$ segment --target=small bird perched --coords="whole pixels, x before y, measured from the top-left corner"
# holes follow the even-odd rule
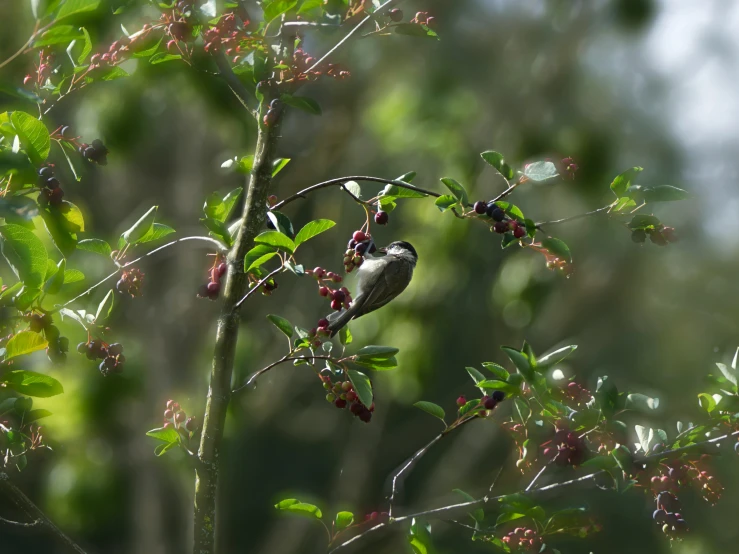
[[[328,315],[330,333],[332,337],[351,320],[371,312],[383,306],[398,296],[409,285],[418,258],[417,253],[412,245],[404,241],[396,241],[383,248],[377,249],[387,255],[378,258],[367,257],[357,271],[357,281],[355,297],[348,309]]]

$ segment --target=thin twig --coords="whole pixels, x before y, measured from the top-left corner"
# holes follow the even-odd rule
[[[0,68],[2,68],[24,52],[30,45],[36,37],[39,34],[43,32],[48,28],[50,24],[40,29],[39,30],[40,20],[36,20],[34,30],[28,40],[24,43],[22,47],[8,58],[0,63]]]
[[[122,270],[140,261],[145,258],[173,245],[179,243],[192,240],[199,240],[212,243],[219,247],[219,251],[226,251],[226,248],[217,240],[209,237],[201,236],[191,236],[189,237],[184,237],[165,244],[123,265],[119,266],[117,270],[89,288],[85,291],[62,305],[61,307],[65,307],[85,296],[101,285],[114,277]]]
[[[399,3],[399,0],[387,0],[384,4],[380,5],[375,11],[364,18],[342,39],[335,45],[323,56],[319,59],[309,68],[304,73],[309,73],[318,67],[352,37],[364,24],[373,19],[383,11],[393,5]]]
[[[239,308],[242,303],[244,302],[254,293],[266,282],[275,275],[283,270],[285,266],[281,265],[271,272],[248,291],[243,298],[242,298],[234,305],[233,309],[234,311]]]
[[[0,523],[13,526],[25,528],[30,528],[38,526],[44,523],[42,520],[38,519],[32,522],[21,522],[10,520],[0,516]]]
[[[232,394],[236,393],[249,386],[258,378],[263,374],[275,367],[281,364],[289,361],[302,360],[308,361],[309,360],[334,360],[334,358],[330,356],[291,356],[288,354],[251,375],[244,384],[232,390]]]
[[[445,433],[443,431],[423,447],[414,453],[412,457],[407,460],[405,464],[396,472],[392,479],[392,485],[391,494],[389,500],[389,507],[388,514],[391,519],[393,514],[394,503],[397,491],[397,482],[401,475],[410,469],[431,447],[444,437]]]
[[[252,96],[240,80],[238,79],[224,53],[220,51],[213,56],[220,75],[227,84],[234,95],[249,113],[256,119],[258,119],[258,111],[250,107],[248,103]]]
[[[370,176],[349,176],[329,180],[313,185],[294,194],[272,206],[269,210],[276,210],[291,202],[300,198],[305,198],[307,194],[325,188],[333,186],[341,186],[350,181],[356,181],[375,182],[392,185],[411,190],[430,196],[441,198],[442,194],[411,185],[405,182],[396,180]]]
[[[10,481],[8,475],[4,473],[0,473],[0,487],[20,509],[50,529],[63,542],[69,547],[79,554],[86,554],[84,550],[55,525],[24,493]],[[2,520],[6,522],[10,520]]]
[[[541,469],[536,475],[526,488],[524,492],[529,492],[539,478],[544,472],[547,469],[548,465],[544,465]]]
[[[608,210],[612,207],[610,206],[605,206],[595,210],[581,214],[564,218],[558,220],[546,221],[536,223],[536,227],[539,228],[545,225],[550,225],[559,224],[579,219],[598,214]]]

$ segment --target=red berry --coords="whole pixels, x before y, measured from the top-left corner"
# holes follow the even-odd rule
[[[207,290],[209,294],[214,295],[218,294],[220,291],[221,286],[220,283],[216,282],[209,282],[207,286]]]
[[[347,401],[343,399],[339,398],[334,401],[334,404],[336,407],[341,409],[346,407],[347,405]]]
[[[491,410],[495,408],[497,404],[497,402],[494,398],[486,396],[482,398],[482,400],[484,408],[488,410]]]
[[[461,395],[457,398],[456,403],[459,407],[460,407],[464,406],[467,402],[466,397],[463,395]]]
[[[520,239],[526,236],[526,230],[524,227],[520,226],[516,226],[513,232],[514,237],[518,239]]]
[[[509,225],[507,221],[498,221],[500,222],[496,222],[494,226],[494,230],[496,233],[503,234],[507,232],[509,228]]]
[[[323,297],[325,297],[329,296],[330,289],[329,288],[325,286],[321,286],[320,288],[319,286],[319,295]]]
[[[331,304],[331,308],[336,311],[341,310],[342,304],[340,301],[336,300],[332,300]]]
[[[226,273],[228,268],[226,263],[220,263],[217,268],[217,272],[219,277],[223,277]]]
[[[315,278],[321,279],[325,274],[326,273],[324,269],[320,267],[316,267],[315,269],[314,267],[313,274]]]
[[[170,420],[168,419],[172,419],[173,415],[174,415],[171,409],[167,409],[164,413],[164,418]]]
[[[329,321],[325,318],[321,318],[318,323],[318,327],[319,329],[324,328],[322,329],[328,328],[329,324]]]
[[[361,231],[355,231],[352,236],[353,240],[355,240],[357,243],[365,241],[367,237],[365,233]]]
[[[64,193],[61,188],[57,188],[52,190],[49,196],[49,204],[56,206],[62,204],[63,200]]]

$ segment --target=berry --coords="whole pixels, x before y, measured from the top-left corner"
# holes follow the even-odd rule
[[[49,189],[53,190],[57,189],[60,185],[60,182],[54,177],[50,177],[52,178],[47,179],[44,184]]]
[[[526,236],[526,230],[524,227],[520,226],[516,226],[516,227],[513,232],[513,234],[516,239],[520,239]]]
[[[173,22],[168,28],[169,34],[175,39],[184,41],[188,39],[191,32],[190,26],[184,22]]]
[[[280,100],[276,98],[270,102],[269,107],[272,110],[278,110],[281,106],[282,105]]]
[[[313,271],[313,275],[318,279],[322,279],[326,272],[325,271],[322,267],[315,267]]]
[[[474,210],[477,214],[481,215],[486,213],[487,209],[487,205],[485,202],[481,201],[477,201],[474,205]]]
[[[494,230],[496,233],[503,234],[507,232],[509,228],[509,226],[508,222],[504,221],[497,221],[494,226]]]
[[[114,343],[109,345],[108,350],[108,354],[111,356],[117,356],[123,352],[123,346],[119,343]]]
[[[486,396],[481,400],[485,409],[490,410],[494,409],[497,404],[497,402],[494,398]]]
[[[662,235],[668,242],[673,243],[678,241],[678,237],[675,234],[675,229],[672,227],[667,227],[667,226],[662,229]]]
[[[494,203],[488,205],[486,213],[490,217],[497,222],[502,222],[505,218],[505,212]]]
[[[343,391],[346,392],[350,391],[352,389],[352,385],[350,381],[344,381],[341,386]]]
[[[637,230],[632,231],[631,237],[633,242],[638,243],[644,243],[646,240],[646,233],[644,230],[640,229],[635,229]]]
[[[334,405],[338,408],[342,409],[346,407],[347,403],[347,401],[343,399],[339,398],[334,401]]]
[[[329,273],[330,278],[332,282],[336,283],[340,283],[343,280],[341,276],[337,274],[333,273]]]
[[[401,21],[403,18],[403,13],[400,9],[396,8],[394,8],[388,12],[388,15],[392,21],[397,22]]]
[[[277,120],[278,114],[277,110],[269,109],[263,118],[263,124],[266,126],[272,126]]]
[[[331,308],[336,311],[341,310],[342,304],[340,301],[336,300],[332,300],[331,304]]]
[[[367,240],[367,237],[365,233],[361,231],[355,231],[352,236],[353,240],[354,240],[358,243]]]
[[[492,397],[496,402],[500,402],[504,400],[505,396],[504,392],[500,390],[497,390],[492,393]]]
[[[216,282],[211,282],[207,284],[207,291],[209,295],[217,295],[220,291],[221,286],[220,283]]]
[[[346,293],[342,290],[334,290],[332,294],[332,299],[334,300],[338,300],[339,302],[343,302],[346,298]]]
[[[319,329],[323,329],[328,328],[329,324],[329,323],[328,319],[324,318],[321,318],[318,323],[318,327]]]
[[[80,342],[77,346],[77,352],[83,354],[87,352],[88,350],[88,344],[85,342]]]
[[[201,298],[207,298],[208,296],[208,287],[205,283],[198,288],[197,296]],[[121,281],[118,282],[121,283]],[[120,287],[119,290],[120,292]]]
[[[335,401],[336,397],[332,393],[328,393],[325,398],[328,402],[332,403]]]
[[[327,297],[328,296],[330,291],[328,287],[324,286],[320,286],[322,287],[319,287],[319,295],[323,297]]]
[[[45,167],[40,168],[38,172],[38,175],[42,177],[47,179],[52,177],[53,176],[53,172],[52,168],[48,166],[43,166]]]
[[[649,235],[651,242],[659,246],[667,246],[667,241],[661,233],[660,231],[654,230]]]
[[[355,249],[354,249],[357,255],[363,255],[366,251],[368,247],[367,243],[362,242],[356,245]]]
[[[226,273],[228,268],[226,263],[222,263],[217,266],[217,272],[219,277],[223,277]]]
[[[350,239],[349,243],[348,241],[347,249],[350,250],[354,250],[355,246],[356,248],[357,243],[354,239]]]
[[[467,402],[466,398],[464,395],[460,395],[457,399],[456,402],[457,406],[461,407],[465,405]]]
[[[388,213],[384,211],[378,211],[375,215],[374,219],[376,224],[381,225],[385,225],[388,223],[389,217]]]
[[[64,193],[61,188],[57,188],[52,190],[49,196],[49,203],[54,206],[62,205]]]

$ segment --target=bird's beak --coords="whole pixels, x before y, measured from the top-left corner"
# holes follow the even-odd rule
[[[380,247],[382,248],[378,248],[378,252],[387,253],[387,247]]]

